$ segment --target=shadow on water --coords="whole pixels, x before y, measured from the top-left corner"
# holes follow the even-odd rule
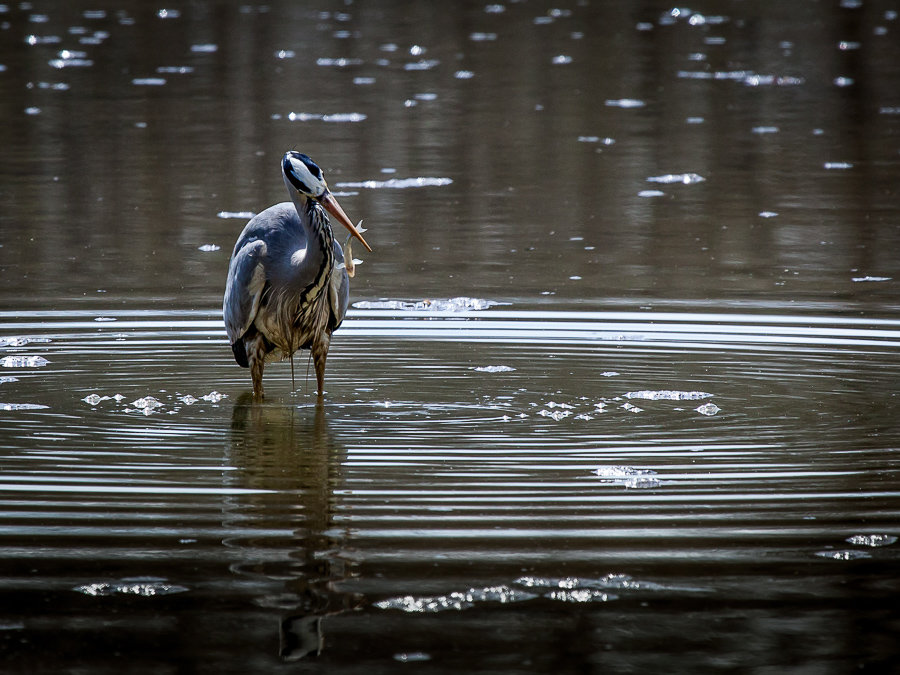
[[[235,516],[242,520],[257,520],[264,528],[277,512],[285,514],[278,527],[296,527],[283,542],[265,542],[237,538],[226,542],[227,546],[252,555],[249,561],[244,554],[231,567],[232,572],[241,576],[282,581],[284,590],[255,598],[257,605],[280,610],[279,656],[288,662],[322,654],[326,618],[355,608],[361,601],[359,595],[337,592],[333,584],[347,575],[346,562],[335,554],[340,542],[328,533],[334,526],[334,495],[342,480],[340,467],[346,452],[329,430],[324,404],[320,401],[311,407],[256,402],[250,393],[239,396],[233,407],[228,449],[229,458],[237,470],[237,481],[252,491],[236,501]]]

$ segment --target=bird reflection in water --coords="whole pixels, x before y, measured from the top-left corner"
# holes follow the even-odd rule
[[[351,564],[340,552],[341,541],[334,536],[334,494],[342,480],[341,470],[344,451],[329,431],[322,401],[313,407],[260,403],[248,393],[237,400],[232,413],[230,445],[231,459],[240,476],[240,487],[270,491],[266,493],[242,495],[237,509],[243,527],[261,530],[288,529],[294,531],[290,540],[252,537],[226,543],[242,550],[239,561],[231,566],[233,572],[264,581],[283,580],[283,591],[272,593],[272,584],[265,583],[266,591],[253,600],[258,606],[281,609],[279,648],[281,658],[290,661],[320,655],[324,645],[323,621],[327,617],[354,609],[361,604],[361,596],[335,590],[336,583],[352,575]]]

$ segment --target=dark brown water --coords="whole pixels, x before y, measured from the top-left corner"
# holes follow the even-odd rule
[[[0,4],[0,645],[2,672],[153,673],[343,672],[889,672],[900,668],[900,422],[897,397],[900,381],[900,5],[889,0],[816,3],[703,3],[679,10],[659,2],[343,3],[34,2]],[[323,404],[317,406],[302,358],[294,393],[287,363],[267,368],[265,404],[249,401],[249,376],[232,362],[219,311],[230,247],[249,215],[285,198],[278,158],[290,147],[315,157],[351,218],[363,218],[372,247],[352,284],[353,312],[333,340]]]

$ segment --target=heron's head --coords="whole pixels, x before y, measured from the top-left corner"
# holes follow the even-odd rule
[[[297,194],[316,201],[320,204],[358,239],[370,251],[372,250],[340,206],[328,187],[321,169],[308,155],[294,151],[287,151],[283,157],[282,162],[282,171],[285,184],[292,197]]]

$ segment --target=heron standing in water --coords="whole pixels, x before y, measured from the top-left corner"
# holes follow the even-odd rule
[[[369,246],[329,190],[321,169],[305,154],[289,150],[281,160],[282,175],[291,200],[271,206],[251,219],[238,238],[231,257],[223,305],[224,320],[236,363],[250,369],[254,396],[261,399],[263,395],[262,379],[265,362],[291,357],[299,349],[310,349],[315,367],[318,395],[323,394],[325,364],[332,332],[338,328],[345,315],[349,298],[349,280],[341,245],[335,241],[326,210],[370,251]]]

